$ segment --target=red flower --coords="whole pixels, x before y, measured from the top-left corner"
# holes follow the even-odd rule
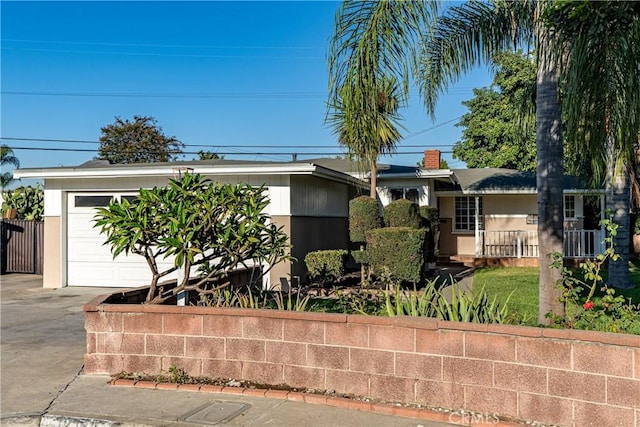
[[[594,307],[594,305],[592,301],[588,301],[583,304],[583,308],[586,310],[588,310]]]

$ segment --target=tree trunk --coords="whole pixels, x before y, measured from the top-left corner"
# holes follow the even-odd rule
[[[609,260],[608,268],[609,272],[607,283],[609,286],[622,289],[634,287],[630,280],[629,265],[630,227],[630,220],[629,216],[630,208],[630,169],[627,164],[621,165],[617,165],[617,161],[614,150],[612,141],[608,141],[607,154],[606,204],[606,208],[613,216],[612,221],[618,225],[617,232],[613,239],[614,249],[619,258],[615,261]]]
[[[551,255],[556,252],[563,253],[563,154],[560,104],[558,96],[558,72],[555,61],[550,54],[547,30],[541,25],[539,29],[539,53],[537,77],[536,118],[537,176],[539,259],[540,274],[539,279],[539,306],[538,321],[542,324],[552,322],[544,316],[549,312],[558,316],[562,315],[561,291],[559,284],[561,277],[561,269],[551,268],[552,259]]]

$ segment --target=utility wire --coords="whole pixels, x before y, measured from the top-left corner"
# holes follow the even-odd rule
[[[297,147],[290,145],[255,145],[223,144],[184,144],[185,147],[214,148],[232,148],[236,147],[249,148],[298,148],[302,149],[307,148],[335,148],[336,144],[306,145]],[[100,141],[84,140],[58,139],[29,138],[7,137],[0,137],[0,140],[12,141],[35,142],[71,143],[78,144],[100,144]],[[403,139],[408,139],[416,135],[446,124],[446,122],[430,129],[422,130]],[[425,148],[425,145],[403,145],[403,148]],[[450,147],[455,144],[439,144],[440,147]]]
[[[332,156],[337,155],[344,155],[345,153],[341,151],[328,151],[302,152],[294,148],[292,151],[280,152],[257,151],[237,152],[227,151],[229,152],[217,152],[214,154],[223,155],[232,155],[243,156],[247,155],[252,156],[254,155],[289,156],[294,154],[307,156],[312,155],[316,156],[319,155],[321,156],[328,155]],[[46,147],[20,147],[12,146],[12,150],[45,151],[72,152],[88,152],[95,153],[99,151],[98,149],[68,148]],[[391,154],[392,155],[406,155],[423,154],[425,151],[398,151]],[[176,154],[181,155],[196,155],[200,152],[190,151],[184,151]],[[452,151],[441,151],[441,153],[452,153]],[[148,151],[151,153],[156,153],[152,151]]]

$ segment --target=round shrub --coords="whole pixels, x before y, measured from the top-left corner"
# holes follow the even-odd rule
[[[351,242],[366,242],[366,231],[374,229],[381,227],[380,213],[377,200],[367,196],[360,196],[349,201],[349,233]]]
[[[419,209],[417,204],[405,199],[400,199],[392,202],[384,208],[384,221],[386,226],[391,227],[397,227],[422,228],[422,219],[420,215]]]

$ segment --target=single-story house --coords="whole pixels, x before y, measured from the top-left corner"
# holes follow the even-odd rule
[[[286,280],[296,282],[306,278],[304,259],[307,252],[324,249],[348,248],[348,201],[359,194],[368,194],[368,173],[347,159],[322,159],[286,162],[267,162],[220,160],[120,165],[91,161],[79,166],[15,170],[15,178],[43,178],[45,197],[45,240],[44,287],[81,286],[138,286],[148,284],[149,274],[143,259],[138,256],[119,256],[114,260],[93,222],[96,206],[104,206],[113,198],[118,199],[134,195],[139,189],[162,185],[182,170],[188,169],[219,182],[265,185],[271,202],[267,210],[272,222],[283,226],[289,236],[293,255],[299,262],[279,265],[271,271],[264,285],[275,286]],[[507,260],[509,264],[535,264],[539,255],[537,237],[537,202],[535,174],[505,169],[440,169],[440,151],[426,150],[424,167],[379,165],[377,193],[381,207],[401,197],[438,209],[440,219],[439,252],[441,256],[467,262]],[[565,256],[577,258],[592,256],[600,251],[603,231],[598,224],[602,214],[602,194],[586,190],[575,180],[567,178],[564,184]]]

